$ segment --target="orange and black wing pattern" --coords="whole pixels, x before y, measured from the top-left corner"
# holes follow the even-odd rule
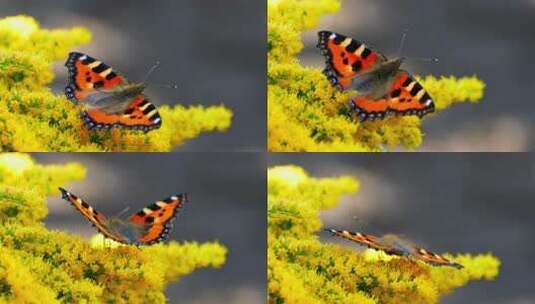
[[[77,52],[71,52],[65,64],[68,70],[68,83],[65,89],[65,93],[68,99],[75,103],[81,101],[91,94],[95,93],[100,89],[106,89],[108,90],[126,83],[127,81],[121,76],[116,73],[111,67],[100,61],[88,55]]]
[[[162,121],[158,111],[154,105],[148,101],[148,100],[144,95],[140,94],[132,100],[124,112],[120,113],[108,113],[102,109],[90,109],[81,113],[82,118],[89,129],[97,128],[98,129],[110,129],[116,127],[122,127],[134,130],[141,130],[147,132],[153,129],[160,128]]]
[[[423,261],[431,265],[436,266],[449,266],[454,267],[458,269],[460,269],[464,268],[461,264],[451,261],[443,256],[439,255],[435,253],[421,248],[415,247],[413,249],[412,255],[418,259]]]
[[[387,237],[379,238],[371,235],[343,230],[325,229],[327,231],[339,237],[356,242],[361,245],[363,245],[373,249],[380,250],[391,255],[404,256],[408,257],[409,256],[434,266],[450,266],[459,269],[464,267],[460,264],[452,261],[442,256],[432,252],[412,245],[408,246],[403,244],[405,242],[394,242],[383,240]]]
[[[128,84],[128,82],[125,78],[114,71],[111,67],[100,61],[88,55],[77,52],[71,52],[65,64],[69,72],[69,82],[65,89],[65,93],[68,99],[75,103],[82,102],[91,95],[102,92],[108,92],[115,88]],[[126,99],[126,105],[124,111],[116,112],[107,112],[105,107],[92,109],[81,112],[81,117],[86,125],[90,129],[103,129],[120,128],[122,127],[135,130],[141,130],[147,132],[154,129],[160,128],[162,121],[157,109],[144,95],[141,94],[132,96],[131,100]],[[102,97],[95,94],[92,98],[97,99]]]
[[[373,249],[382,251],[388,254],[401,256],[406,255],[406,252],[392,245],[382,241],[378,238],[372,235],[355,232],[348,231],[344,230],[326,229],[325,230],[331,233],[336,236],[355,242],[361,245],[366,246]]]
[[[392,87],[386,96],[378,100],[374,100],[371,96],[357,96],[352,98],[349,102],[349,106],[355,116],[356,116],[362,121],[368,120],[383,119],[389,115],[415,115],[422,117],[427,114],[434,112],[435,108],[433,100],[421,85],[409,74],[405,71],[401,70],[396,75]]]
[[[134,223],[145,227],[145,232],[141,235],[139,237],[136,244],[141,245],[151,245],[167,239],[169,231],[172,227],[172,222],[176,216],[179,210],[188,200],[188,196],[185,192],[184,194],[178,194],[152,204],[144,208],[132,216],[130,220]]]
[[[102,214],[98,212],[92,207],[87,203],[80,198],[66,190],[62,188],[59,188],[62,194],[62,198],[67,201],[71,203],[79,212],[97,228],[100,233],[101,233],[106,237],[118,242],[124,243],[128,242],[124,237],[112,231],[107,227],[106,222],[106,217]]]
[[[351,79],[372,70],[376,66],[387,59],[381,54],[372,50],[363,43],[359,41],[331,31],[320,31],[318,34],[318,42],[317,46],[326,60],[326,66],[323,72],[327,77],[331,84],[343,90],[349,88],[351,83]]]

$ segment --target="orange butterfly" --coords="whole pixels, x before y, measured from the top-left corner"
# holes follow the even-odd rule
[[[388,59],[384,55],[369,48],[363,43],[340,34],[328,31],[320,31],[318,35],[318,47],[326,59],[326,67],[323,72],[332,85],[342,90],[353,88],[359,91],[359,95],[350,99],[349,106],[353,113],[362,121],[368,120],[383,119],[389,114],[406,115],[415,115],[422,117],[427,114],[434,112],[435,107],[432,99],[422,86],[407,72],[399,68],[405,58]]]
[[[108,65],[85,54],[72,52],[65,64],[69,72],[69,82],[65,89],[65,93],[68,99],[75,103],[82,102],[90,109],[81,113],[81,117],[89,129],[110,129],[114,127],[123,127],[147,132],[151,130],[160,128],[162,120],[155,106],[151,104],[143,93],[145,83],[133,83],[117,73]]]
[[[149,205],[133,215],[126,220],[118,217],[108,218],[101,213],[97,212],[94,208],[77,196],[62,188],[59,188],[62,194],[62,198],[69,202],[87,219],[92,223],[94,227],[107,238],[124,244],[141,245],[151,245],[167,239],[169,231],[172,227],[172,222],[176,216],[178,211],[188,200],[187,194],[178,194]]]
[[[336,236],[349,240],[376,250],[380,250],[390,255],[404,256],[409,257],[409,256],[427,263],[434,266],[450,266],[459,269],[464,267],[460,264],[452,261],[442,256],[427,250],[414,246],[408,244],[392,236],[388,236],[380,238],[372,235],[355,232],[345,231],[347,230],[324,229]]]

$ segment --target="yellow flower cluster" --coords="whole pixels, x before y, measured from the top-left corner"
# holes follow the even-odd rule
[[[361,123],[351,117],[346,107],[347,101],[357,92],[340,92],[331,86],[319,69],[302,67],[296,57],[303,47],[301,40],[301,32],[308,29],[316,28],[321,15],[336,12],[340,7],[340,0],[279,0],[268,2],[268,150],[273,151],[363,151],[383,151],[387,148],[402,146],[408,149],[414,149],[421,145],[423,136],[420,126],[421,120],[417,117],[392,117],[379,121]],[[438,112],[454,103],[466,101],[477,102],[482,98],[485,84],[475,77],[465,77],[458,79],[454,77],[444,77],[436,78],[429,76],[419,80],[433,98]]]
[[[0,151],[168,151],[189,139],[197,137],[200,133],[214,131],[224,131],[230,127],[233,112],[223,106],[204,107],[200,106],[184,107],[179,105],[172,107],[162,106],[159,110],[163,122],[162,127],[147,134],[140,132],[115,129],[111,131],[87,130],[79,116],[84,105],[76,106],[66,99],[63,93],[55,94],[47,87],[54,77],[52,70],[52,63],[58,60],[65,61],[70,50],[75,46],[89,42],[91,35],[85,28],[75,28],[68,30],[42,30],[33,18],[25,16],[16,16],[0,19]]]
[[[101,240],[89,243],[78,237],[64,232],[47,230],[42,221],[47,214],[46,195],[59,195],[57,188],[71,181],[83,179],[85,175],[85,169],[78,164],[56,165],[43,166],[36,164],[29,156],[21,154],[0,154],[0,257],[0,303],[166,303],[164,292],[166,285],[192,272],[198,268],[211,267],[219,267],[225,262],[227,249],[216,242],[200,244],[195,242],[160,244],[148,247],[120,246],[108,245]]]
[[[472,256],[468,254],[457,255],[453,258],[464,266],[461,271],[450,267],[436,267],[402,258],[388,256],[382,252],[369,249],[360,254],[356,251],[338,245],[321,243],[316,234],[323,227],[318,212],[335,206],[342,195],[352,193],[358,190],[358,182],[354,178],[346,176],[331,178],[311,178],[303,169],[293,166],[273,167],[268,170],[268,281],[269,303],[364,303],[368,304],[381,303],[438,303],[441,296],[465,284],[471,280],[485,279],[490,280],[497,276],[500,263],[498,259],[490,254]]]

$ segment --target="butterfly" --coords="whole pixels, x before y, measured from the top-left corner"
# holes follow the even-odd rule
[[[143,94],[146,85],[142,83],[133,83],[114,71],[110,66],[88,55],[77,52],[71,52],[65,64],[69,71],[68,83],[65,89],[66,97],[74,103],[81,102],[88,106],[89,110],[81,112],[81,117],[89,129],[110,129],[114,127],[122,127],[147,132],[151,130],[160,128],[162,121],[157,109]]]
[[[411,245],[392,235],[388,235],[381,238],[371,235],[362,233],[346,231],[347,230],[324,229],[334,235],[349,240],[376,250],[379,250],[391,255],[410,257],[424,262],[434,266],[450,266],[459,269],[464,268],[461,264],[451,261],[445,257],[419,247]]]
[[[331,84],[341,90],[354,89],[358,91],[359,95],[351,98],[349,102],[349,109],[362,121],[368,120],[383,119],[389,115],[416,115],[420,117],[435,111],[433,100],[421,85],[406,71],[399,68],[405,58],[396,58],[390,60],[380,53],[372,50],[363,43],[340,34],[328,31],[319,31],[317,46],[326,59],[326,66],[323,72]]]
[[[82,199],[62,188],[59,188],[62,194],[62,198],[70,203],[106,237],[120,243],[135,245],[151,245],[166,240],[169,232],[172,227],[172,222],[176,216],[179,209],[188,201],[187,193],[175,195],[149,205],[126,219],[118,217],[107,217],[97,211]]]

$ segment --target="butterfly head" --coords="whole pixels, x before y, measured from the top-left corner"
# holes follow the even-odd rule
[[[396,58],[389,60],[383,64],[390,66],[390,69],[395,71],[399,70],[401,66],[406,59],[405,57],[400,57]]]

